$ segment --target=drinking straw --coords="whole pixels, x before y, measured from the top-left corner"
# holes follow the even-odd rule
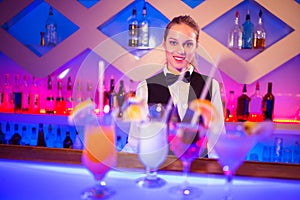
[[[172,97],[172,96],[171,94],[167,104],[166,109],[163,115],[162,120],[163,121],[165,121],[167,123],[168,118],[169,114],[171,111],[173,102]],[[179,76],[177,81],[179,81],[183,80],[184,74],[186,73],[181,73]]]
[[[205,84],[203,90],[201,92],[199,99],[202,100],[206,98],[204,97],[206,97],[209,90],[210,84],[211,86],[212,78],[217,68],[218,67],[212,66],[212,69],[211,67],[210,72],[206,80],[205,79]],[[199,113],[195,112],[194,112],[191,122],[191,124],[195,125],[197,122],[199,115]]]
[[[98,107],[100,115],[103,114],[103,107],[104,101],[103,97],[104,98],[103,94],[104,92],[103,90],[104,86],[103,87],[104,79],[104,63],[103,61],[99,61],[98,66],[98,72],[99,80],[98,84],[99,92],[99,103]]]

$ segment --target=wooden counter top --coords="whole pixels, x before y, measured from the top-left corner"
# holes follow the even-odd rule
[[[81,150],[65,149],[26,146],[4,145],[0,144],[0,159],[6,159],[30,161],[53,162],[58,163],[81,164]],[[300,180],[300,164],[291,164],[267,162],[261,162],[245,161],[237,171],[236,175],[243,176],[288,179],[296,179]],[[191,172],[213,174],[224,174],[216,159],[199,158],[192,163]],[[144,168],[138,159],[137,155],[119,152],[118,155],[117,168],[143,169]],[[181,171],[182,169],[181,163],[175,156],[168,156],[161,169],[172,171]]]

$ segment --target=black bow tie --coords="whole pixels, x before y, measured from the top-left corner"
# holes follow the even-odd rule
[[[169,86],[175,83],[178,79],[180,75],[176,75],[169,73],[167,73],[166,76],[166,81],[168,86]],[[182,82],[183,81],[187,83],[189,83],[191,78],[190,72],[188,71],[185,72]]]

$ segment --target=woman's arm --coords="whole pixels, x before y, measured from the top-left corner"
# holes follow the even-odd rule
[[[136,123],[132,122],[130,125],[130,127],[128,135],[128,142],[124,147],[122,150],[124,152],[133,153],[137,153],[137,147],[139,134],[138,136],[138,128]],[[148,98],[148,91],[147,84],[146,80],[144,80],[139,83],[136,90],[136,97],[147,102]]]
[[[211,131],[208,137],[208,142],[207,146],[208,150],[208,157],[211,158],[216,158],[218,157],[216,153],[214,151],[214,146],[216,143],[218,139],[220,134],[225,134],[225,127],[224,120],[223,109],[220,91],[219,83],[214,79],[212,81],[212,96],[211,101],[218,113],[219,117],[219,119],[211,125],[214,130],[215,131]]]

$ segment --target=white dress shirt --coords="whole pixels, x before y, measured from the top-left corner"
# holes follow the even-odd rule
[[[173,102],[173,104],[178,106],[178,114],[182,120],[188,108],[188,100],[190,83],[187,83],[183,81],[176,81],[173,85],[168,86]],[[223,110],[220,92],[219,83],[214,79],[212,79],[212,88],[211,101],[217,110],[220,116],[220,124],[218,124],[218,128],[221,135],[225,130],[224,127],[224,121]],[[123,149],[123,151],[136,153],[137,147],[137,141],[136,137],[137,135],[136,131],[136,127],[131,127],[128,137],[128,142]],[[136,91],[136,95],[137,97],[147,101],[148,99],[148,92],[147,83],[145,79],[138,84]],[[209,157],[217,157],[213,151],[213,147],[215,143],[218,138],[218,135],[214,135],[212,138],[208,137],[208,143],[207,148],[208,146]],[[172,73],[165,66],[163,71],[166,76],[166,73]],[[192,65],[189,70],[192,75],[194,68]]]

